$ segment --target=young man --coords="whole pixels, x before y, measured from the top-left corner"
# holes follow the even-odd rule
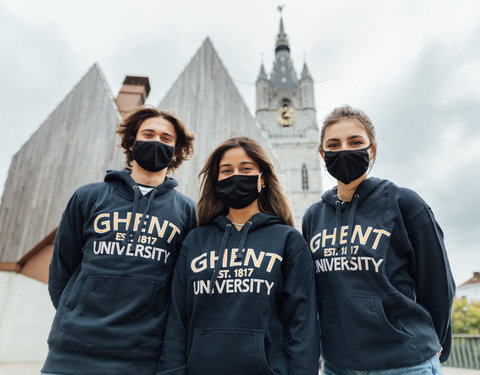
[[[48,341],[49,352],[42,371],[46,374],[132,375],[149,375],[154,373],[162,343],[167,313],[171,277],[181,243],[186,235],[196,224],[194,202],[176,191],[177,182],[165,174],[175,169],[193,153],[193,136],[176,116],[150,107],[140,107],[120,124],[118,132],[122,139],[121,145],[126,155],[128,170],[107,172],[104,182],[86,185],[78,189],[68,203],[57,232],[52,260],[50,265],[49,290],[52,301],[57,311]]]

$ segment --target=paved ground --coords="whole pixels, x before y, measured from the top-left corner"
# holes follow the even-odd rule
[[[10,364],[0,363],[0,375],[39,375],[43,363],[29,363],[15,364],[17,363]],[[480,370],[471,370],[458,368],[444,367],[444,375],[480,375]]]
[[[471,375],[480,374],[480,370],[474,370],[458,368],[446,367],[443,368],[444,374],[445,375]]]

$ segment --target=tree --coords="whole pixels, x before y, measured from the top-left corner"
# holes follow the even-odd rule
[[[471,301],[469,304],[465,297],[461,299],[455,299],[453,306],[452,316],[453,334],[480,334],[480,302]]]

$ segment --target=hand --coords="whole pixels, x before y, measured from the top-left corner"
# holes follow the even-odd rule
[[[437,355],[440,359],[441,354],[443,350],[443,346],[437,354]]]

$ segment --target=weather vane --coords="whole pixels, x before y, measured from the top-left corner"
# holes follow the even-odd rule
[[[282,12],[285,5],[283,4],[284,5],[279,5],[277,8],[281,15],[282,15]]]

